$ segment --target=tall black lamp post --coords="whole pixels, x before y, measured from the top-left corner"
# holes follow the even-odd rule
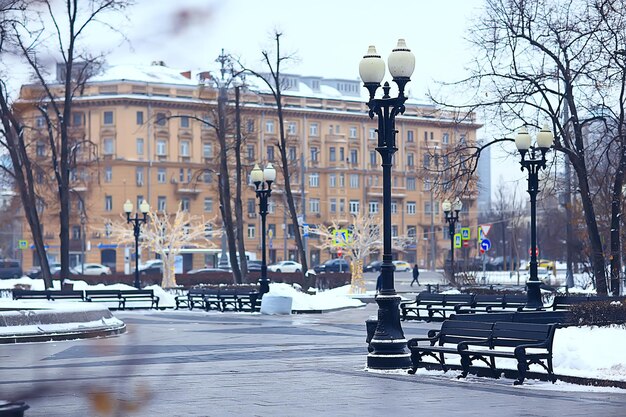
[[[266,218],[268,211],[268,200],[271,194],[271,186],[276,178],[276,171],[272,164],[269,162],[263,171],[256,163],[251,173],[251,180],[254,184],[256,194],[259,199],[259,213],[261,217],[262,254],[261,275],[259,283],[260,285],[260,290],[259,292],[261,296],[269,291],[269,281],[267,277],[266,239]]]
[[[552,145],[554,137],[552,133],[546,125],[542,130],[536,135],[536,146],[531,146],[531,137],[526,128],[522,128],[517,135],[515,139],[515,144],[521,155],[521,160],[522,170],[526,169],[528,172],[528,192],[530,196],[531,208],[531,234],[530,277],[527,283],[527,301],[526,308],[533,309],[543,308],[540,292],[540,282],[538,278],[537,267],[537,242],[536,219],[536,197],[539,191],[539,170],[546,168],[546,153]]]
[[[150,209],[149,205],[144,199],[139,207],[142,217],[139,216],[139,213],[135,212],[135,216],[131,218],[131,213],[133,210],[133,203],[128,199],[124,204],[123,208],[127,216],[127,222],[133,225],[135,244],[135,274],[134,285],[137,289],[141,289],[141,285],[139,277],[139,240],[141,225],[147,222],[147,214]]]
[[[394,266],[392,262],[391,207],[391,186],[392,157],[397,150],[395,136],[395,117],[405,111],[405,86],[409,82],[415,66],[415,57],[407,47],[404,39],[399,39],[397,46],[388,57],[388,67],[393,80],[398,85],[398,97],[390,97],[390,84],[386,81],[382,87],[383,93],[382,98],[374,98],[385,74],[385,63],[374,46],[369,46],[367,53],[360,62],[359,68],[360,76],[369,93],[368,105],[370,118],[378,117],[378,141],[376,149],[381,154],[383,174],[383,262],[381,266],[382,288],[376,296],[376,301],[379,307],[377,327],[370,343],[372,350],[368,355],[367,366],[372,369],[407,369],[410,365],[410,357],[406,350],[407,343],[400,322],[399,304],[401,300],[394,289]]]
[[[456,230],[456,224],[459,219],[459,213],[462,208],[462,202],[457,198],[452,204],[449,200],[445,200],[442,204],[443,209],[446,223],[448,223],[448,228],[450,240],[450,277],[453,283],[455,278],[454,251],[454,237]]]

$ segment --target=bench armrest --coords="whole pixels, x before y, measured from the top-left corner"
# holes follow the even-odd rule
[[[454,305],[454,310],[456,313],[460,313],[462,308],[469,308],[470,310],[473,308],[473,304],[471,303],[461,303],[463,304],[458,304]]]
[[[430,336],[432,331],[433,330],[429,331],[429,337],[422,337],[414,338],[410,339],[407,343],[408,347],[415,346],[419,345],[419,342],[429,342],[432,347],[435,344],[439,338],[439,335],[437,334],[433,336]],[[435,332],[439,333],[439,330]]]
[[[514,354],[517,356],[519,352],[523,352],[527,349],[532,348],[542,348],[547,349],[548,343],[548,341],[542,341],[544,342],[526,344],[517,346],[514,350]]]
[[[462,341],[458,343],[457,347],[457,351],[460,353],[465,350],[469,350],[469,345],[484,346],[489,346],[489,348],[491,344],[491,340],[490,338],[486,338],[484,339],[480,339],[468,341]]]

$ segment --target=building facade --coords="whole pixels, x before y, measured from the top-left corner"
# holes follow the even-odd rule
[[[89,81],[74,102],[71,131],[90,145],[77,149],[77,161],[84,161],[71,172],[73,199],[72,205],[71,256],[73,262],[97,262],[106,264],[118,271],[128,270],[130,249],[115,242],[108,228],[111,223],[122,220],[122,205],[128,198],[137,207],[144,198],[151,207],[172,212],[179,206],[193,214],[215,219],[215,227],[221,227],[217,181],[219,149],[216,133],[217,90],[205,79],[206,73],[195,76],[160,66],[144,67],[115,67]],[[290,183],[296,198],[302,222],[314,230],[316,224],[338,221],[348,225],[352,215],[382,212],[382,171],[376,147],[378,121],[369,119],[359,81],[284,75],[283,104],[291,174]],[[409,245],[396,253],[396,257],[425,267],[442,267],[450,245],[440,205],[446,190],[434,190],[433,179],[421,174],[437,156],[460,140],[474,141],[479,125],[467,117],[461,123],[437,108],[408,100],[405,114],[396,119],[398,151],[395,155],[392,195],[392,235],[411,237]],[[277,165],[278,175],[270,201],[270,213],[267,218],[268,260],[297,259],[293,226],[287,215],[278,145],[279,128],[275,102],[269,93],[251,86],[241,96],[240,116],[243,141],[241,151],[246,177],[255,163]],[[243,196],[245,247],[260,258],[260,221],[253,187],[245,184]],[[43,129],[41,113],[27,105],[38,100],[39,88],[33,84],[22,87],[21,101],[26,121],[32,124],[35,157],[44,160],[48,154],[44,140],[37,140],[37,129]],[[42,208],[44,233],[50,259],[58,258],[58,211],[51,202]],[[337,255],[331,250],[321,250],[315,234],[310,232],[306,242],[309,265],[315,265]],[[458,195],[464,202],[460,225],[476,228],[476,193]],[[185,254],[185,269],[214,263],[214,254],[203,253]],[[233,94],[229,91],[228,122],[233,125]],[[25,269],[36,260],[34,254],[24,254]],[[227,155],[234,173],[233,150],[229,148]],[[476,246],[472,244],[465,255],[472,256]],[[154,255],[143,253],[143,260]]]

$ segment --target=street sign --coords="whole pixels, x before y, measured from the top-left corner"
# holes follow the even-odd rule
[[[469,240],[463,240],[462,245],[464,247],[469,247]]]
[[[350,231],[347,229],[339,229],[335,231],[335,243],[334,241],[335,246],[346,246],[350,239]]]
[[[480,244],[481,252],[482,253],[488,251],[491,247],[491,243],[489,239],[483,239]]]
[[[19,240],[18,243],[18,248],[22,250],[24,250],[28,248],[28,244],[27,240]]]
[[[309,225],[307,224],[303,224],[303,237],[308,237],[309,235]]]
[[[479,229],[481,229],[484,236],[486,237],[488,234],[492,226],[492,224],[484,224],[479,226]]]
[[[535,256],[539,257],[539,251],[538,247],[535,247]],[[532,248],[529,248],[528,252],[529,256],[532,256]]]
[[[462,237],[460,233],[458,233],[454,235],[454,248],[461,248],[462,246]]]
[[[470,228],[468,227],[464,227],[466,228],[461,228],[461,233],[462,239],[463,241],[467,241],[470,240]]]

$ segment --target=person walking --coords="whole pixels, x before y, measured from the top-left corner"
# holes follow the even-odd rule
[[[412,271],[413,276],[413,280],[411,282],[410,286],[413,286],[414,281],[418,286],[420,286],[419,279],[419,271],[418,266],[419,265],[415,264]]]

